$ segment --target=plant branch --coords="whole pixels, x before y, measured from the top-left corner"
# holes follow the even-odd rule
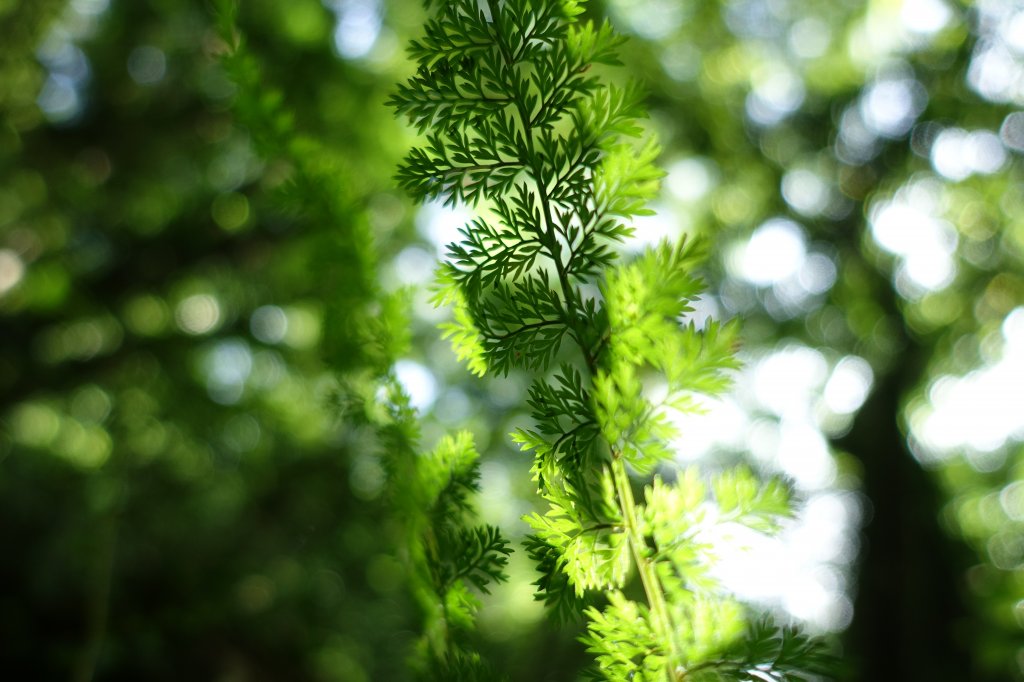
[[[621,453],[613,450],[612,454],[611,469],[617,495],[633,558],[650,607],[654,626],[660,640],[668,644],[669,650],[666,654],[666,682],[672,682],[675,677],[673,662],[678,659],[672,625],[663,587],[654,565],[647,553],[647,545],[637,523],[637,508],[632,491],[631,483]]]
[[[652,613],[656,630],[660,639],[671,647],[666,658],[666,681],[671,682],[674,675],[673,661],[678,660],[674,648],[671,624],[663,587],[652,562],[646,554],[646,544],[637,524],[637,509],[625,465],[620,453],[613,451],[611,466],[619,509],[625,524],[633,557]],[[523,129],[529,159],[522,159],[524,166],[532,162],[532,171],[544,222],[545,247],[556,269],[570,328],[592,377],[597,373],[596,359],[586,344],[577,309],[577,296],[561,256],[561,248],[556,238],[550,198],[541,173],[543,158],[536,153],[533,126],[536,119],[527,111],[524,103],[516,99],[515,105],[520,124]],[[500,17],[492,0],[487,0],[493,21],[498,22]],[[542,102],[536,116],[540,116],[547,102]],[[511,56],[502,51],[511,67]]]
[[[515,329],[507,332],[503,334],[490,336],[493,341],[500,341],[510,339],[526,331],[564,323],[562,319],[547,319],[532,323],[525,324]]]

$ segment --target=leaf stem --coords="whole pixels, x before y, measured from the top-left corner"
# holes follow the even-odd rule
[[[491,336],[494,341],[503,341],[514,337],[521,333],[532,330],[563,323],[561,319],[546,319],[533,323],[526,323],[515,329],[508,331],[505,333]]]
[[[668,646],[665,663],[666,680],[670,682],[675,679],[674,661],[678,660],[670,615],[661,582],[654,565],[647,553],[647,546],[637,522],[637,508],[623,457],[620,452],[613,451],[612,455],[611,470],[619,504],[634,560],[651,610],[653,625],[660,640]]]

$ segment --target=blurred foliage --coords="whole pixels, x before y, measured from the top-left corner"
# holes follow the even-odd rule
[[[244,1],[239,21],[249,57],[232,67],[210,7],[182,0],[0,0],[0,519],[0,634],[0,670],[11,679],[400,679],[421,626],[398,553],[405,531],[386,499],[377,435],[346,420],[337,404],[339,375],[381,377],[405,344],[397,304],[379,293],[412,283],[409,358],[429,367],[440,384],[421,421],[426,445],[453,428],[470,428],[483,455],[481,511],[514,536],[532,490],[526,464],[503,439],[526,387],[520,377],[471,384],[440,342],[418,273],[433,256],[431,207],[415,215],[389,178],[412,133],[396,125],[383,103],[412,68],[398,47],[423,25],[418,1]],[[1012,0],[729,1],[610,0],[589,6],[630,34],[626,69],[646,85],[668,175],[654,221],[637,230],[702,232],[717,243],[707,276],[719,314],[740,317],[751,369],[773,354],[813,348],[832,370],[856,357],[868,361],[874,386],[864,405],[820,417],[836,467],[835,488],[858,493],[866,520],[849,577],[854,618],[842,637],[857,679],[1001,680],[1022,678],[1024,572],[1020,356],[1024,269],[1020,150],[1024,148],[1021,6]],[[513,680],[573,679],[585,659],[575,628],[549,625],[529,603],[532,573],[516,553],[509,560],[510,581],[485,602],[478,645]],[[767,271],[748,256],[783,235],[805,258],[788,270],[782,257]],[[760,450],[763,429],[784,428],[777,405],[758,405],[744,449]],[[389,333],[366,335],[367,321],[388,323]],[[728,443],[714,451],[723,461],[740,456]]]
[[[2,618],[4,675],[83,679],[384,679],[401,677],[411,615],[394,549],[400,532],[384,523],[373,457],[361,432],[345,429],[330,402],[338,372],[390,364],[388,350],[369,347],[363,321],[380,316],[370,230],[385,244],[403,214],[387,190],[388,156],[370,154],[388,135],[354,118],[378,119],[351,105],[382,100],[382,85],[326,48],[333,16],[315,1],[294,7],[281,31],[283,9],[274,3],[246,3],[242,21],[258,51],[231,59],[207,8],[188,2],[123,3],[75,2],[42,16],[43,8],[17,10],[18,41],[6,43],[5,69],[34,69],[30,104],[5,100],[5,149],[2,167],[4,273],[2,356],[3,411],[2,542],[21,558],[4,564]],[[342,96],[287,74],[313,72],[345,88]]]
[[[1018,679],[1022,676],[1021,555],[1016,551],[1021,519],[1009,500],[1020,480],[1020,430],[984,416],[988,410],[1019,413],[1024,401],[1010,333],[999,333],[1024,302],[1019,195],[1019,126],[1021,53],[1013,24],[1021,16],[1019,3],[882,2],[850,3],[732,1],[717,3],[640,3],[610,0],[607,9],[647,41],[634,41],[633,63],[652,85],[658,125],[685,172],[673,183],[671,162],[667,196],[687,229],[719,236],[718,304],[744,319],[748,348],[773,349],[796,343],[870,361],[876,386],[866,405],[844,425],[821,425],[836,449],[857,456],[856,472],[871,513],[855,575],[857,599],[846,641],[863,679]],[[940,418],[958,435],[931,439],[923,423],[934,410],[938,384],[1000,362],[1010,382]],[[792,270],[750,267],[751,249],[777,246],[767,235],[792,234],[803,265]],[[974,557],[935,529],[935,514],[945,498],[944,527],[979,551]],[[812,258],[835,280],[817,287]],[[969,511],[981,500],[989,500],[983,524]]]

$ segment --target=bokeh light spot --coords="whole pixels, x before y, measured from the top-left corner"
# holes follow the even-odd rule
[[[799,225],[789,219],[777,218],[767,222],[755,230],[747,244],[741,250],[737,265],[739,275],[749,282],[758,286],[767,286],[788,278],[798,273],[805,260],[806,250],[804,234]]]
[[[11,250],[7,249],[0,249],[0,296],[4,295],[16,286],[23,279],[25,272],[25,267],[18,254]]]
[[[630,30],[648,40],[659,40],[671,36],[681,25],[688,7],[686,3],[681,3],[676,0],[615,0],[611,5],[617,15],[623,18]]]
[[[248,221],[250,213],[248,199],[242,194],[235,192],[219,194],[212,202],[211,213],[214,220],[224,231],[233,232],[244,227]]]
[[[334,43],[339,55],[346,59],[358,59],[368,55],[376,43],[381,31],[382,20],[379,0],[331,0],[330,5],[337,15],[337,21],[334,34]]]
[[[711,164],[706,160],[698,158],[685,158],[676,161],[669,165],[665,181],[665,185],[671,195],[676,199],[683,202],[694,202],[704,198],[717,182],[716,174]]]
[[[762,126],[774,126],[795,111],[803,103],[806,93],[802,79],[787,68],[777,66],[773,68],[766,68],[755,81],[746,101],[746,113],[752,121]]]
[[[755,397],[763,407],[780,416],[802,417],[808,411],[809,395],[817,390],[824,380],[828,371],[827,362],[819,351],[808,347],[793,345],[773,352],[759,361],[753,368],[753,388]]]
[[[1007,517],[1014,521],[1024,521],[1024,481],[1014,481],[1002,489],[1000,493],[1000,502]]]
[[[82,469],[88,470],[100,468],[107,460],[112,450],[112,442],[108,433],[102,427],[94,425],[87,426],[72,418],[66,418],[61,421],[61,427],[52,451],[57,455]]]
[[[123,315],[125,323],[129,330],[136,334],[144,336],[154,336],[163,332],[170,320],[170,314],[164,301],[156,296],[148,295],[143,295],[132,298],[126,305]]]
[[[47,405],[30,402],[19,405],[13,412],[11,418],[12,432],[16,440],[30,447],[43,448],[51,444],[56,437],[60,428],[61,420],[57,412]]]
[[[810,253],[798,275],[798,282],[806,293],[814,295],[826,293],[834,284],[837,277],[837,270],[835,262],[827,255],[820,253]]]
[[[877,135],[890,138],[900,137],[909,132],[914,122],[923,110],[927,101],[927,93],[919,82],[910,78],[881,79],[869,86],[860,99],[860,108],[862,119],[869,129]]]
[[[822,433],[810,423],[784,420],[781,425],[780,437],[777,461],[783,472],[792,478],[795,485],[799,488],[810,490],[825,488],[833,483],[837,472],[835,463],[828,449],[827,443]]]
[[[822,214],[830,204],[830,189],[828,185],[820,176],[813,172],[805,169],[795,169],[786,173],[783,178],[781,187],[783,196],[787,203],[800,213],[807,216],[814,216]]]
[[[993,565],[1000,569],[1009,571],[1019,569],[1024,561],[1024,537],[1021,533],[1009,530],[996,533],[990,538],[987,544],[988,553]]]
[[[325,38],[329,29],[328,16],[325,12],[322,4],[313,0],[306,0],[302,2],[292,2],[281,5],[279,17],[283,31],[290,39],[296,43],[307,45],[314,45]]]
[[[254,450],[260,443],[262,430],[257,420],[250,414],[240,414],[232,417],[224,424],[223,437],[226,445],[235,452],[242,453]]]
[[[304,305],[294,305],[288,307],[285,311],[288,323],[283,339],[286,344],[296,349],[306,349],[311,348],[319,342],[322,330],[322,314],[316,307]]]
[[[42,360],[50,364],[56,364],[68,360],[87,361],[99,355],[110,353],[120,345],[123,335],[123,331],[119,323],[112,318],[100,317],[82,319],[52,327],[42,334],[39,344],[39,353]]]
[[[187,297],[178,304],[175,315],[178,326],[184,332],[194,335],[202,335],[213,331],[221,321],[221,310],[219,302],[214,296],[207,294],[198,294]]]
[[[37,104],[51,122],[60,123],[71,121],[81,112],[82,103],[78,91],[70,78],[59,74],[48,77],[37,99]]]
[[[240,400],[253,366],[253,358],[249,345],[240,339],[229,339],[217,343],[204,359],[203,368],[206,378],[208,392],[213,400],[221,404],[234,404]]]
[[[839,414],[849,414],[859,409],[866,399],[871,389],[873,382],[873,373],[869,364],[862,358],[855,356],[847,356],[837,364],[825,386],[823,397],[827,407],[833,412]]]
[[[287,334],[289,326],[288,316],[282,308],[272,305],[265,305],[255,309],[250,317],[250,330],[254,337],[261,342],[273,345],[282,342]]]
[[[460,240],[459,230],[474,217],[468,210],[462,207],[448,207],[437,201],[428,201],[423,204],[416,216],[415,220],[418,231],[434,245],[438,257],[445,257],[447,244]]]
[[[377,498],[383,490],[387,477],[383,467],[377,458],[367,453],[362,453],[353,458],[349,477],[349,485],[353,493],[362,500],[372,500]]]
[[[96,16],[101,14],[108,9],[110,0],[72,0],[70,4],[73,9],[78,13],[85,16]]]
[[[395,363],[395,374],[397,379],[402,385],[409,396],[411,405],[422,412],[428,409],[433,405],[437,395],[437,381],[433,374],[422,364],[410,360],[404,359]]]
[[[932,164],[938,173],[955,182],[964,180],[974,174],[990,174],[999,170],[1006,163],[1006,151],[999,138],[996,134],[986,130],[969,132],[958,128],[949,128],[938,134],[932,146],[931,155]]]
[[[402,250],[395,258],[391,265],[390,272],[391,276],[386,284],[423,287],[432,281],[437,263],[436,257],[424,249],[418,246],[409,246]]]
[[[958,269],[953,258],[959,241],[958,234],[952,225],[934,215],[940,204],[942,193],[941,185],[930,179],[908,183],[899,191],[894,199],[875,204],[870,211],[870,223],[872,236],[883,249],[900,257],[894,278],[898,291],[907,299],[915,299],[928,292],[940,290],[951,283]]]
[[[94,384],[90,384],[77,389],[72,396],[70,404],[70,415],[83,422],[100,424],[104,422],[110,414],[113,406],[112,399],[106,391]]]
[[[1020,152],[1024,151],[1024,112],[1013,112],[1005,117],[1000,128],[1000,138],[1004,144],[1012,150]]]
[[[788,37],[788,45],[790,50],[794,55],[803,59],[812,59],[822,56],[827,50],[831,42],[831,29],[827,23],[815,17],[808,17],[795,22],[790,30]]]
[[[978,453],[994,452],[1010,440],[1024,440],[1024,410],[1020,409],[1020,388],[1024,383],[1024,333],[1017,332],[1018,326],[1024,326],[1024,308],[1016,308],[1003,322],[1004,342],[1001,357],[962,376],[944,375],[933,381],[928,389],[928,402],[915,406],[910,415],[911,431],[921,446],[915,454],[928,460],[941,460],[965,448]]]
[[[936,33],[944,28],[952,18],[952,11],[943,0],[904,0],[900,14],[901,21],[909,30],[915,33],[927,35]]]
[[[149,86],[159,83],[165,77],[167,65],[165,53],[158,48],[150,45],[143,45],[132,50],[127,60],[127,69],[130,76],[138,85]]]

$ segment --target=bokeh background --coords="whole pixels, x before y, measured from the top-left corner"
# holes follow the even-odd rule
[[[469,214],[465,210],[413,205],[395,189],[391,174],[414,135],[383,105],[395,83],[412,72],[401,46],[418,32],[424,16],[419,0],[243,0],[240,19],[247,60],[228,64],[212,5],[186,0],[0,0],[0,678],[43,680],[400,680],[419,617],[405,589],[397,526],[384,499],[380,453],[339,404],[339,387],[391,365],[420,411],[424,447],[446,432],[469,427],[484,457],[480,514],[517,539],[534,498],[527,462],[505,435],[524,420],[525,377],[478,381],[460,367],[435,328],[447,315],[427,302],[434,264]],[[715,467],[742,460],[792,479],[800,512],[776,541],[752,536],[722,550],[720,579],[744,598],[836,641],[855,680],[1024,680],[1024,193],[1024,3],[1017,0],[607,0],[588,9],[630,35],[623,73],[645,83],[666,175],[655,216],[642,219],[626,254],[667,236],[701,235],[714,245],[705,274],[710,289],[693,316],[743,319],[743,364],[733,391],[682,424],[678,460]],[[510,583],[494,591],[481,614],[480,647],[510,680],[574,680],[586,662],[575,625],[554,625],[531,598],[533,571],[521,551],[512,557]],[[382,295],[407,287],[407,350],[368,349],[360,327],[380,315]]]

